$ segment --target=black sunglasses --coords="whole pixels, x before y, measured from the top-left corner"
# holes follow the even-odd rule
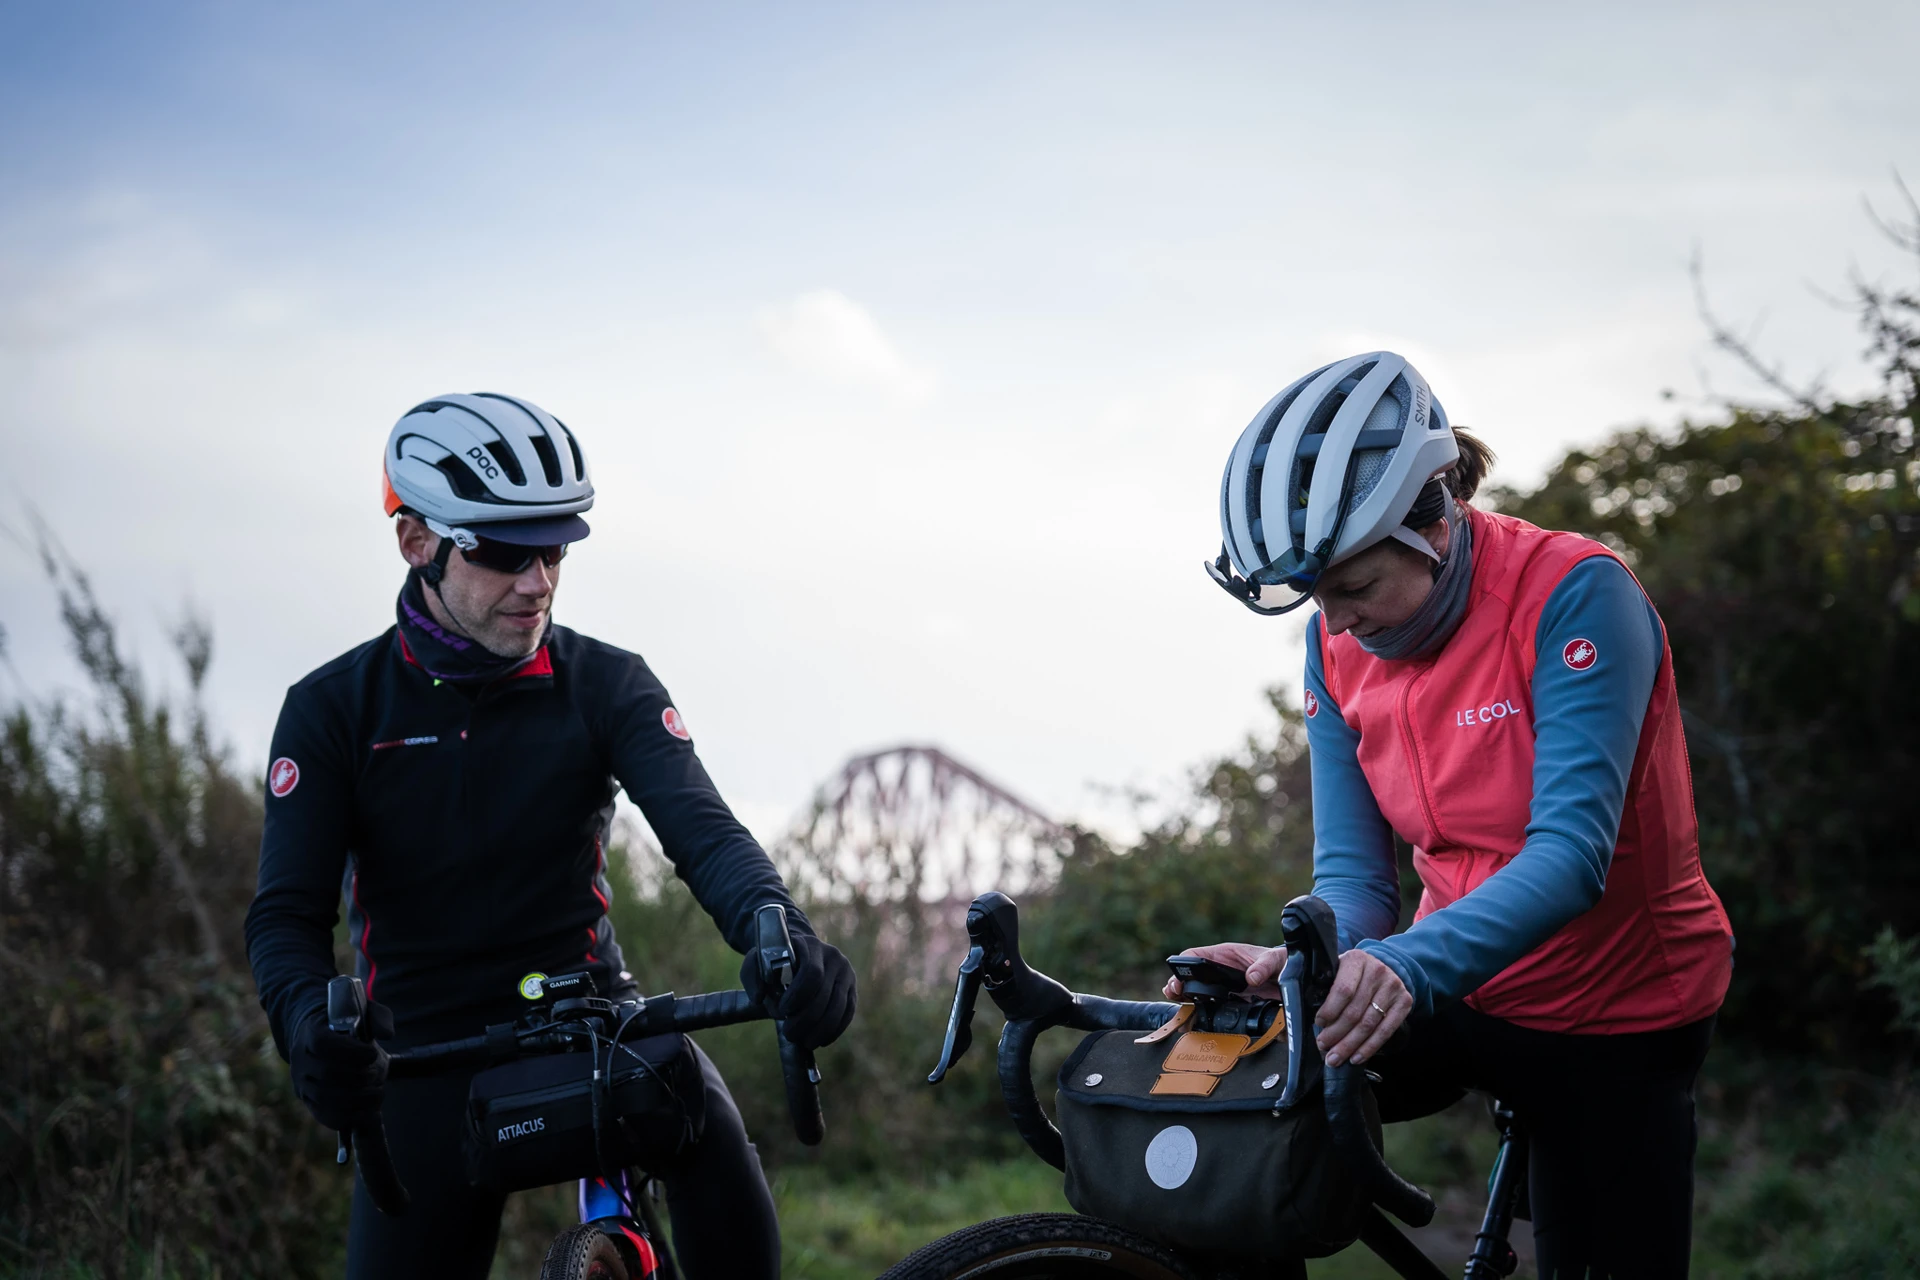
[[[567,554],[569,545],[564,543],[545,546],[529,546],[504,542],[484,537],[477,537],[477,543],[472,549],[461,547],[461,554],[467,562],[498,573],[517,575],[528,569],[537,559],[549,569],[555,568]]]

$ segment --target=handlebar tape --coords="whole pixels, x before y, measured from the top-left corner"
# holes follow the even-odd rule
[[[1339,962],[1336,917],[1326,902],[1311,895],[1301,895],[1287,904],[1281,920],[1290,958],[1281,983],[1287,994],[1288,1029],[1291,1042],[1288,1087],[1282,1101],[1299,1092],[1306,1082],[1305,1064],[1320,1065],[1323,1102],[1335,1151],[1373,1201],[1413,1227],[1425,1226],[1435,1215],[1434,1201],[1427,1193],[1392,1171],[1375,1145],[1365,1112],[1368,1087],[1364,1073],[1349,1062],[1335,1068],[1323,1062],[1313,1036],[1312,1023],[1336,976]]]
[[[798,1141],[807,1146],[818,1146],[824,1138],[824,1121],[818,1087],[820,1077],[812,1050],[798,1045],[788,1038],[784,1021],[776,1020],[775,1030],[790,1118]],[[768,903],[755,910],[756,937],[765,1007],[770,1013],[789,989],[798,961],[784,908],[778,903]]]
[[[796,1045],[788,1039],[783,1024],[777,1024],[777,1040],[789,1112],[798,1140],[804,1145],[817,1147],[824,1139],[824,1120],[818,1087],[819,1073],[815,1065],[812,1051]]]
[[[344,1162],[351,1147],[359,1175],[377,1209],[390,1217],[405,1213],[411,1199],[393,1166],[382,1119],[377,1111],[354,1122],[350,1131],[340,1134],[339,1159]],[[338,1034],[349,1035],[371,1045],[374,1041],[374,1029],[369,1019],[363,981],[354,975],[336,975],[328,982],[326,1015],[330,1029]]]
[[[1362,1071],[1349,1063],[1336,1067],[1323,1067],[1322,1082],[1325,1108],[1335,1152],[1360,1181],[1369,1198],[1412,1227],[1425,1227],[1435,1216],[1435,1203],[1430,1195],[1393,1171],[1385,1162],[1372,1137],[1365,1114],[1366,1079]]]
[[[1057,1168],[1065,1169],[1064,1142],[1038,1099],[1031,1077],[1031,1055],[1040,1033],[1061,1024],[1079,1030],[1152,1031],[1176,1013],[1178,1006],[1172,1003],[1118,1001],[1090,995],[1074,995],[1070,1005],[1056,1017],[1008,1021],[999,1044],[997,1064],[1003,1099],[1021,1137],[1040,1158]]]
[[[1180,1006],[1171,1002],[1143,1002],[1110,1000],[1101,997],[1076,994],[1065,1024],[1072,1029],[1089,1031],[1112,1030],[1145,1032],[1155,1030],[1176,1014]]]
[[[766,1019],[768,1013],[743,990],[733,990],[674,999],[670,1030],[690,1032],[716,1027]]]
[[[354,1124],[353,1141],[359,1175],[377,1209],[386,1216],[399,1216],[406,1212],[410,1204],[410,1196],[394,1169],[382,1118],[377,1114]]]
[[[1039,1157],[1057,1169],[1065,1170],[1064,1143],[1058,1131],[1045,1113],[1035,1093],[1031,1077],[1031,1054],[1039,1034],[1053,1024],[1016,1019],[1005,1024],[998,1051],[998,1068],[1003,1098],[1020,1136]]]

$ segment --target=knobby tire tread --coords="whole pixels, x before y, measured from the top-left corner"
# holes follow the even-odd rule
[[[1075,1214],[1050,1213],[1013,1215],[976,1224],[925,1245],[884,1273],[880,1280],[949,1280],[1000,1255],[1027,1248],[1080,1243],[1112,1252],[1113,1260],[1095,1265],[1101,1273],[1147,1280],[1204,1280],[1204,1274],[1160,1245],[1103,1220]],[[985,1272],[987,1277],[1018,1275],[1014,1270]]]
[[[540,1271],[540,1280],[633,1280],[616,1243],[603,1232],[592,1226],[583,1224],[561,1233],[549,1247]]]

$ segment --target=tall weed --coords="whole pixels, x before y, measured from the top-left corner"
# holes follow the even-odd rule
[[[251,891],[260,829],[259,786],[236,775],[211,738],[196,697],[212,653],[207,628],[189,621],[176,637],[196,699],[181,709],[153,696],[121,652],[116,632],[83,574],[48,552],[70,641],[92,685],[92,701],[11,706],[0,721],[0,967],[7,993],[0,1015],[0,1270],[18,1274],[173,1275],[323,1274],[336,1268],[345,1203],[330,1144],[291,1096],[244,966],[239,929]]]

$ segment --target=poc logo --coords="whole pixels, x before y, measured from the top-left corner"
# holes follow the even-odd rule
[[[1492,722],[1521,714],[1520,709],[1509,700],[1499,700],[1493,704],[1456,711],[1456,725],[1461,727]]]
[[[506,1125],[499,1128],[496,1141],[497,1145],[504,1145],[544,1131],[544,1117],[536,1117],[530,1120]]]
[[[501,474],[497,466],[484,449],[476,445],[467,451],[467,456],[473,460],[475,466],[490,480],[498,480]]]

